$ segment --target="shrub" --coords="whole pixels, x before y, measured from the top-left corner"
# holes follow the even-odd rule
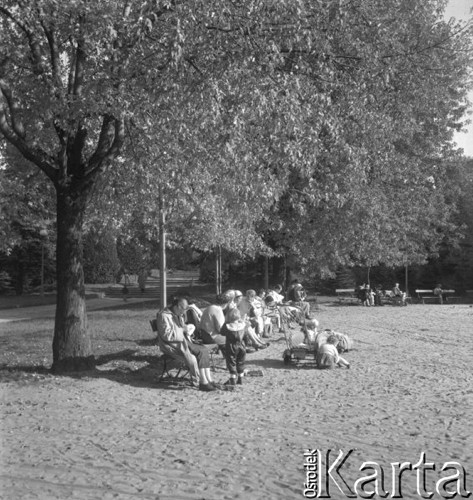
[[[11,279],[8,273],[4,271],[0,271],[0,294],[3,294],[9,291],[11,287]]]

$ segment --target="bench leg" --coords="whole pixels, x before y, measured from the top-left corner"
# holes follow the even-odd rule
[[[165,354],[162,355],[163,364],[163,368],[160,375],[158,382],[161,382],[165,378],[174,379],[172,380],[184,379],[188,378],[188,374],[190,376],[189,368],[184,364],[186,363],[182,363],[178,360],[176,361],[180,363],[177,369],[177,374],[173,375],[169,372],[168,361],[175,359]],[[180,372],[184,372],[182,377],[178,376],[182,373]]]

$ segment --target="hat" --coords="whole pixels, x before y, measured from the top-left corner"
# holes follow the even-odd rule
[[[243,296],[242,292],[238,290],[234,290],[234,298],[242,297]]]
[[[295,290],[299,290],[303,288],[302,284],[299,283],[295,285],[294,288]]]

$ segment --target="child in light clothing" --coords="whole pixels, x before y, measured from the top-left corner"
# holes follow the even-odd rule
[[[305,343],[309,345],[314,345],[316,338],[317,333],[317,329],[319,325],[319,323],[315,318],[311,318],[311,319],[306,321],[304,327],[303,326],[303,331],[305,335]]]
[[[246,350],[243,338],[245,334],[246,326],[245,321],[242,321],[240,311],[236,308],[229,311],[227,320],[223,326],[220,333],[226,337],[225,354],[227,368],[230,373],[230,379],[224,384],[230,386],[241,385],[244,372],[244,365],[246,357]]]
[[[322,369],[330,369],[336,366],[345,366],[346,368],[350,368],[350,364],[344,358],[340,356],[337,349],[337,345],[340,340],[333,334],[328,336],[326,343],[322,344],[317,351],[316,360],[317,368]]]

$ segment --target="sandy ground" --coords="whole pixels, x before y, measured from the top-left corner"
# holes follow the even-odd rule
[[[144,362],[132,364],[115,360],[101,366],[101,370],[78,377],[57,377],[44,373],[12,373],[0,383],[1,401],[0,497],[5,500],[50,499],[151,499],[155,500],[302,499],[306,476],[304,450],[311,449],[352,452],[340,472],[349,486],[368,473],[358,470],[363,462],[376,461],[386,473],[385,489],[391,494],[391,462],[418,462],[422,452],[438,469],[427,474],[426,489],[434,492],[441,475],[439,469],[447,461],[460,462],[467,472],[467,488],[472,492],[473,454],[473,391],[471,361],[473,349],[473,307],[466,305],[416,305],[401,307],[364,308],[360,306],[341,306],[322,303],[316,315],[322,325],[348,334],[355,340],[355,349],[346,355],[352,366],[350,370],[316,371],[312,358],[285,366],[281,357],[286,345],[283,336],[275,334],[270,348],[248,355],[248,370],[263,369],[264,377],[246,377],[244,385],[233,392],[203,393],[181,384],[157,383],[157,372]],[[408,471],[402,478],[402,498],[417,498],[415,472]],[[329,487],[330,498],[347,498],[332,481]],[[223,383],[227,378],[226,371],[217,370],[214,377]]]

